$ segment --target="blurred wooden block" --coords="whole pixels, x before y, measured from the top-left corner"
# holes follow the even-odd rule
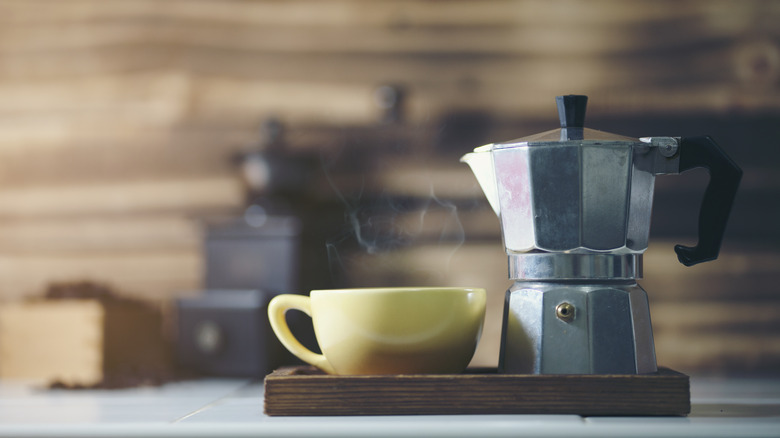
[[[104,341],[103,325],[104,309],[97,301],[74,301],[68,302],[15,303],[0,306],[0,377],[4,379],[9,378],[28,379],[45,381],[58,380],[88,384],[97,383],[102,377],[102,360],[101,347]]]
[[[0,379],[17,379],[41,383],[59,382],[68,385],[96,385],[111,376],[166,371],[169,367],[169,352],[163,337],[161,312],[142,303],[105,301],[92,299],[69,299],[7,303],[0,306]]]

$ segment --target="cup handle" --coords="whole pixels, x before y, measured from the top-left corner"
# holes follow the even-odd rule
[[[310,350],[301,344],[299,340],[294,336],[289,327],[286,320],[285,315],[288,310],[298,310],[303,312],[311,317],[311,302],[310,297],[301,295],[285,294],[276,296],[269,302],[268,309],[268,315],[271,327],[277,337],[285,348],[302,360],[324,371],[329,374],[336,374],[335,371],[324,355],[315,353]]]

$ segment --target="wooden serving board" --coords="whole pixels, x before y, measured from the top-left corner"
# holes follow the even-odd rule
[[[325,374],[312,367],[302,366],[278,369],[265,378],[265,413],[270,416],[381,415],[503,414],[573,414],[585,416],[610,415],[667,415],[680,416],[690,413],[690,389],[688,376],[662,367],[657,373],[638,375],[519,375],[497,374],[495,370],[469,370],[464,374],[440,375],[335,376]]]

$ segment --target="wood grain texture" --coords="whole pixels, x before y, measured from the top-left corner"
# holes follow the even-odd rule
[[[327,173],[311,191],[318,199],[343,200],[348,214],[391,195],[428,209],[399,213],[388,227],[415,237],[398,250],[365,255],[342,251],[339,255],[352,285],[451,284],[488,287],[499,316],[489,319],[477,354],[481,365],[496,365],[501,305],[508,283],[497,221],[471,174],[454,152],[557,127],[553,96],[572,92],[592,95],[587,117],[592,128],[631,135],[715,135],[745,170],[737,214],[732,215],[721,261],[688,269],[676,265],[670,241],[647,252],[644,281],[652,303],[658,353],[663,363],[681,371],[769,369],[780,357],[774,311],[761,312],[761,305],[777,308],[777,249],[731,249],[734,240],[778,235],[760,225],[778,222],[780,211],[770,202],[778,197],[776,116],[780,108],[780,2],[763,0],[725,1],[695,0],[480,0],[427,1],[423,0],[0,0],[0,302],[37,294],[52,280],[101,280],[142,298],[171,298],[202,286],[203,262],[199,224],[206,215],[238,216],[247,198],[233,158],[249,144],[257,145],[259,123],[273,114],[286,125],[288,149],[320,158]],[[684,206],[700,201],[700,187],[679,181],[682,177],[657,179],[653,231],[675,229],[697,212],[683,213]],[[387,82],[403,88],[402,123],[384,125],[374,91]],[[470,137],[469,115],[486,122],[485,131]],[[434,197],[458,206],[457,224],[449,207],[435,203]],[[665,203],[663,194],[696,192]],[[482,203],[480,211],[467,211],[469,202]]]
[[[662,369],[657,373],[645,375],[505,375],[488,372],[451,375],[334,376],[326,375],[309,367],[279,369],[265,378],[265,414],[273,416],[314,415],[438,415],[461,414],[574,414],[586,416],[595,415],[685,415],[690,412],[689,380],[687,376],[668,369]]]
[[[144,215],[129,217],[121,215],[110,217],[91,216],[71,218],[6,220],[0,222],[0,254],[11,255],[65,255],[108,254],[120,252],[190,251],[195,252],[199,250],[205,234],[203,225],[194,220],[179,214],[167,215]]]
[[[669,27],[689,22],[702,38],[722,38],[741,34],[752,27],[772,31],[771,22],[760,17],[777,13],[779,8],[771,2],[747,1],[739,9],[728,3],[714,4],[704,1],[641,3],[636,2],[602,1],[595,5],[569,1],[546,2],[530,1],[447,2],[446,7],[437,2],[405,1],[339,1],[317,2],[307,1],[277,2],[273,1],[233,2],[208,1],[190,2],[173,1],[160,5],[155,2],[142,1],[131,7],[115,2],[92,1],[59,5],[55,2],[3,2],[4,13],[3,49],[16,51],[47,48],[84,47],[152,41],[184,44],[222,46],[228,44],[245,48],[262,48],[267,50],[338,51],[448,51],[463,52],[471,49],[482,52],[488,49],[501,52],[566,50],[568,54],[634,50],[661,44],[680,45],[680,32],[649,32],[650,26],[668,23]],[[35,38],[47,32],[52,24],[59,25],[60,39]],[[638,32],[636,39],[622,37],[627,31]],[[579,33],[582,38],[569,38],[573,33]],[[293,29],[309,29],[304,33]]]
[[[721,16],[728,13],[730,5],[703,1],[659,1],[636,7],[637,2],[625,1],[600,1],[594,6],[571,0],[551,2],[543,0],[484,0],[477,6],[470,0],[448,1],[445,8],[435,2],[413,0],[330,0],[326,2],[311,0],[264,1],[218,0],[195,1],[187,0],[172,0],[161,2],[151,0],[121,1],[72,0],[66,3],[50,0],[3,0],[1,23],[41,23],[108,20],[123,19],[128,20],[148,18],[152,16],[197,22],[210,21],[233,23],[338,26],[350,25],[385,26],[402,23],[436,26],[453,25],[476,26],[537,23],[541,21],[551,21],[566,25],[574,23],[597,25],[620,23],[629,24],[714,15]],[[771,2],[751,2],[766,9],[778,8]],[[603,13],[603,8],[608,7],[610,13]]]
[[[68,217],[93,215],[198,211],[239,209],[244,201],[244,188],[238,177],[219,177],[153,181],[147,180],[131,181],[99,185],[95,184],[82,184],[62,186],[27,187],[15,189],[0,189],[0,218],[6,219],[30,217]]]
[[[194,295],[200,290],[204,272],[203,266],[204,262],[202,253],[194,249],[188,250],[130,251],[118,251],[102,253],[82,253],[10,255],[0,254],[0,296],[5,300],[17,300],[26,297],[41,295],[52,282],[90,280],[111,285],[134,297],[151,300],[163,300],[181,296]]]
[[[91,0],[73,3],[0,1],[5,14],[0,17],[0,89],[17,108],[53,113],[69,122],[78,113],[98,106],[116,117],[135,112],[168,121],[194,117],[226,117],[250,120],[275,111],[290,119],[330,123],[364,123],[376,119],[370,91],[381,82],[400,83],[409,89],[408,117],[416,123],[452,109],[462,108],[515,116],[529,116],[547,105],[547,99],[564,88],[605,96],[608,107],[593,106],[591,113],[619,114],[624,111],[673,111],[777,108],[777,79],[780,68],[780,33],[776,25],[780,9],[774,2],[717,3],[698,1],[645,3],[606,1],[586,5],[576,2],[501,1],[432,3],[412,0],[401,2],[371,1],[218,2],[214,1],[123,4]],[[144,81],[164,85],[148,87],[116,76],[151,75]],[[40,95],[51,96],[51,105],[41,107]]]

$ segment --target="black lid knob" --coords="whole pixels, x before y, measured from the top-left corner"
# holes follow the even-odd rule
[[[565,96],[557,96],[556,101],[560,120],[561,128],[583,128],[588,97],[584,95],[567,95]]]

